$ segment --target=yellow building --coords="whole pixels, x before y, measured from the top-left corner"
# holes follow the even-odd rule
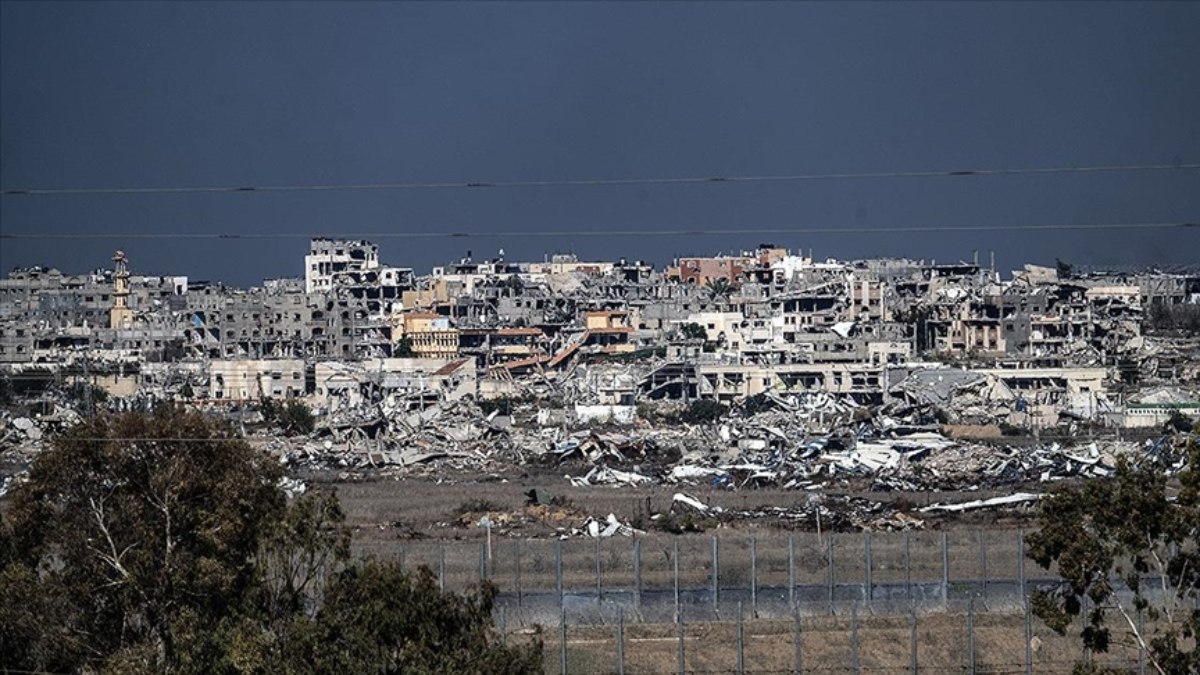
[[[451,358],[459,355],[459,331],[450,325],[448,318],[435,313],[425,312],[409,312],[392,316],[392,342],[397,345],[406,338],[412,351],[412,356],[428,358]]]
[[[585,314],[586,322],[586,328],[591,331],[621,328],[630,328],[629,313],[625,311],[590,311]]]
[[[428,289],[420,289],[404,291],[401,296],[402,306],[409,309],[430,309],[437,305],[455,304],[458,294],[462,292],[463,283],[440,278],[434,280]]]

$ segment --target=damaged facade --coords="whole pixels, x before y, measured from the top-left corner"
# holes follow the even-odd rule
[[[477,261],[470,255],[419,277],[408,268],[385,265],[371,242],[314,238],[303,258],[304,278],[269,280],[250,290],[172,276],[139,276],[138,262],[117,251],[112,269],[74,276],[39,267],[16,270],[0,282],[0,377],[82,378],[120,398],[174,399],[218,408],[272,399],[303,399],[318,415],[317,433],[305,443],[282,450],[295,463],[331,461],[339,467],[424,466],[586,457],[594,470],[570,477],[581,484],[715,483],[809,488],[837,476],[864,476],[889,488],[979,485],[981,471],[995,483],[1103,474],[1121,452],[1151,452],[1147,445],[1071,445],[1075,434],[1158,427],[1174,417],[1199,414],[1200,342],[1192,331],[1163,329],[1167,319],[1200,306],[1200,273],[1120,272],[1059,276],[1058,269],[1029,265],[1007,276],[975,262],[944,263],[906,260],[824,261],[769,244],[732,256],[680,258],[664,271],[640,261],[583,261],[564,253],[541,262]],[[674,416],[698,400],[733,408],[727,419],[680,424]],[[1003,436],[1027,438],[1026,452],[1011,444],[982,451],[977,443]],[[509,407],[484,413],[491,398]]]

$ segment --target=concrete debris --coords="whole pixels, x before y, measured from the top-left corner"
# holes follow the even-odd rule
[[[278,485],[290,498],[304,494],[307,490],[308,486],[303,480],[285,476],[280,478]]]
[[[590,517],[586,520],[582,527],[571,530],[572,536],[585,536],[591,538],[606,538],[617,536],[631,537],[637,534],[645,534],[645,532],[636,529],[627,523],[623,523],[611,512],[603,521]]]
[[[0,487],[6,490],[53,437],[95,411],[149,410],[166,401],[201,408],[232,423],[253,444],[277,454],[293,477],[333,473],[334,479],[563,476],[574,486],[731,490],[764,488],[851,493],[991,490],[1021,494],[1044,482],[1111,477],[1120,459],[1149,464],[1168,475],[1182,471],[1200,402],[1200,269],[1091,271],[1027,265],[1007,275],[979,261],[823,260],[767,243],[738,255],[680,258],[664,270],[640,261],[581,261],[570,253],[530,262],[465,257],[420,275],[409,268],[384,265],[373,243],[318,238],[310,242],[303,279],[272,279],[252,289],[131,273],[121,252],[112,270],[74,276],[44,267],[19,268],[0,282]],[[705,518],[763,517],[831,527],[914,527],[906,518],[865,501],[808,501],[801,507],[718,513],[689,497],[672,503],[679,514]],[[306,435],[281,427],[279,409],[298,401],[314,413],[315,429]],[[554,526],[567,533],[584,513]]]
[[[637,473],[617,470],[602,466],[597,466],[590,471],[585,476],[574,478],[566,475],[567,480],[576,487],[595,485],[631,486],[650,485],[656,482],[654,478]]]
[[[1042,499],[1043,495],[1039,494],[1019,492],[1011,495],[986,499],[950,504],[935,504],[919,509],[920,512],[932,512],[955,513],[971,510],[1013,506],[1035,503]]]
[[[813,494],[802,505],[789,507],[766,506],[748,510],[725,509],[716,505],[711,505],[684,493],[674,493],[670,514],[727,522],[743,520],[771,520],[784,523],[791,527],[823,531],[889,531],[911,529],[924,529],[924,521],[899,511],[880,502],[854,497]]]

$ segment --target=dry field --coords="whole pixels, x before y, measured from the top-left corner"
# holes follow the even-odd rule
[[[634,541],[621,536],[601,541],[573,537],[556,545],[556,529],[578,526],[588,514],[602,518],[612,512],[622,520],[641,524],[648,532],[639,537],[642,583],[645,588],[669,588],[674,584],[673,551],[679,546],[681,586],[702,588],[712,580],[712,536],[717,536],[720,587],[749,588],[752,568],[750,548],[754,547],[753,569],[759,587],[785,586],[789,580],[789,537],[794,548],[794,579],[798,585],[829,584],[829,556],[832,552],[835,584],[866,583],[867,534],[794,531],[779,521],[744,521],[678,537],[657,529],[646,516],[669,508],[674,488],[658,486],[645,488],[572,487],[560,477],[514,478],[447,483],[416,479],[342,483],[336,485],[358,552],[445,570],[449,588],[460,588],[479,579],[486,532],[474,524],[486,509],[493,521],[492,554],[484,572],[506,590],[556,588],[556,556],[562,555],[563,586],[570,589],[596,587],[598,566],[602,588],[634,587]],[[926,518],[926,530],[908,533],[878,532],[870,534],[872,584],[942,581],[942,540],[945,536],[950,580],[1015,580],[1020,576],[1017,542],[1023,520],[983,513],[950,519]],[[796,505],[808,497],[803,491],[771,490],[716,491],[706,487],[687,491],[706,502],[733,509]],[[894,500],[911,509],[932,502],[983,498],[996,493],[876,494],[872,498]],[[526,508],[524,492],[534,488],[563,501],[563,507]],[[1031,578],[1046,574],[1028,562],[1026,572]],[[464,505],[474,507],[463,516]]]
[[[459,475],[439,481],[426,478],[380,479],[357,482],[334,482],[351,526],[359,528],[358,540],[367,541],[415,537],[445,540],[476,539],[483,536],[478,528],[454,527],[460,507],[475,501],[489,503],[498,511],[518,511],[525,503],[524,492],[537,488],[543,495],[563,500],[577,516],[561,522],[514,524],[507,529],[528,538],[553,536],[555,527],[578,524],[587,514],[602,519],[611,512],[625,522],[669,509],[674,492],[684,492],[708,503],[728,509],[749,510],[764,507],[802,506],[812,493],[774,488],[730,491],[701,486],[612,487],[608,486],[572,487],[563,476],[568,470],[557,473],[532,474],[516,472],[506,476],[479,476]],[[1012,493],[1007,491],[886,493],[866,493],[849,490],[838,493],[891,503],[926,521],[926,529],[1013,529],[1025,520],[997,512],[966,513],[952,518],[915,513],[915,509],[937,502],[972,500]],[[739,529],[787,530],[787,523],[763,520],[738,524]]]
[[[918,615],[916,628],[917,666],[921,673],[1026,673],[1025,622],[1021,614],[991,614],[974,616],[974,645],[972,650],[965,615]],[[911,673],[913,634],[909,617],[860,616],[858,620],[857,646],[859,672],[878,675]],[[855,649],[851,618],[845,617],[804,618],[801,623],[801,664],[805,673],[853,673]],[[795,621],[745,621],[743,626],[743,671],[758,673],[796,672]],[[679,636],[676,624],[624,624],[624,673],[679,673]],[[684,659],[687,673],[725,673],[738,672],[737,622],[684,624]],[[618,673],[617,625],[567,627],[566,664],[568,673]],[[1067,673],[1084,656],[1077,637],[1056,635],[1034,619],[1032,626],[1032,670],[1036,673]],[[1124,667],[1136,671],[1138,656],[1135,646],[1123,638],[1108,653],[1089,657],[1096,663]],[[557,626],[542,628],[546,673],[561,673],[561,634]],[[528,630],[510,632],[509,640],[531,639]]]

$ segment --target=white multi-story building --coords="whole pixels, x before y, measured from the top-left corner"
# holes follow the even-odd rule
[[[343,275],[358,275],[373,272],[377,275],[380,266],[377,245],[364,241],[338,240],[323,238],[311,239],[310,252],[305,257],[305,287],[306,293],[332,290],[336,284],[336,280]]]

